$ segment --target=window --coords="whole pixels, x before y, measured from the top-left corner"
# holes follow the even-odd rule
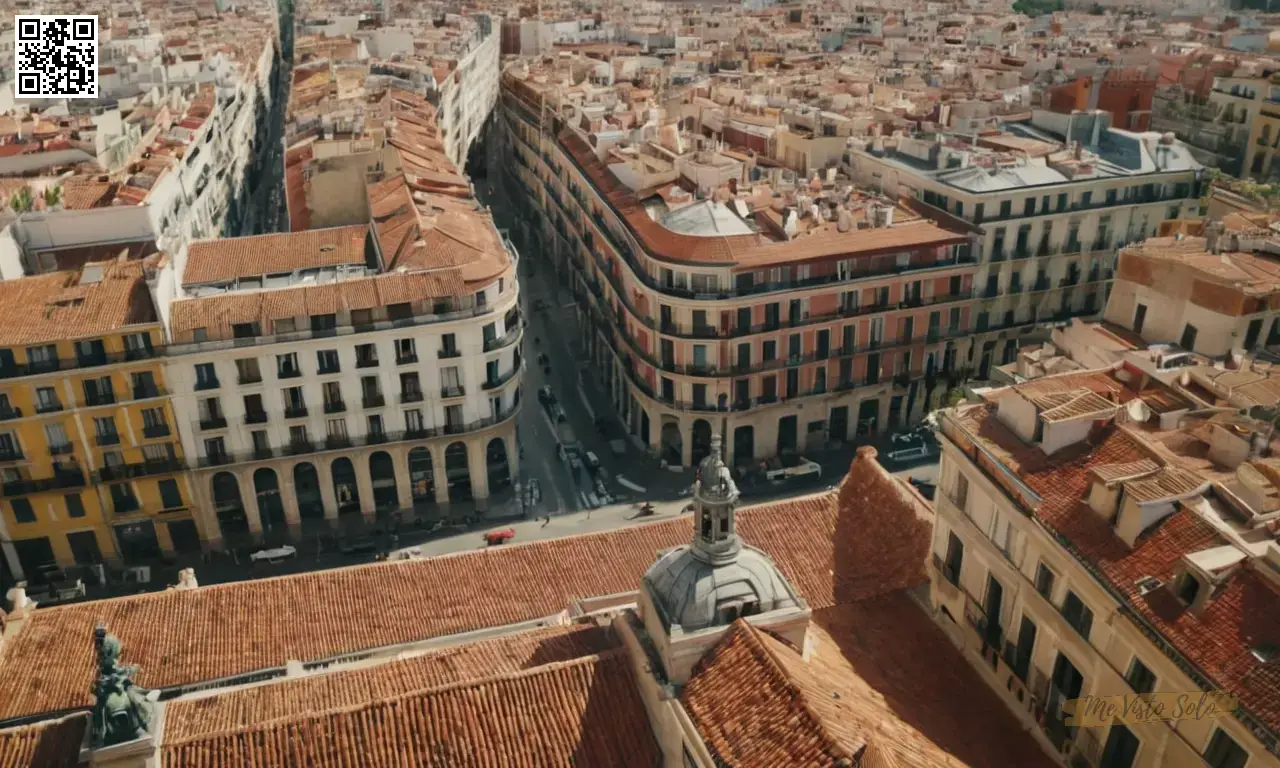
[[[66,432],[61,423],[51,423],[44,425],[44,428],[50,452],[54,454],[63,453],[73,449]]]
[[[458,366],[449,366],[441,369],[441,382],[442,390],[448,394],[457,393],[461,388]]]
[[[326,421],[326,432],[327,438],[331,441],[345,441],[348,435],[346,426],[345,419],[332,419]]]
[[[237,370],[238,382],[243,385],[258,383],[262,381],[259,363],[256,358],[244,358],[235,360]]]
[[[176,457],[172,443],[144,445],[142,450],[144,461],[149,463],[166,462],[172,462]]]
[[[72,493],[64,495],[64,500],[67,513],[70,518],[79,518],[84,517],[86,513],[80,494],[76,493]]]
[[[45,345],[26,348],[28,367],[33,371],[49,371],[58,369],[58,357],[55,345]]]
[[[305,446],[308,442],[308,435],[306,425],[299,425],[289,427],[290,444],[296,446]]]
[[[155,382],[154,375],[151,371],[145,371],[141,372],[136,372],[131,374],[131,379],[133,399],[140,399],[151,398],[159,396],[159,389]]]
[[[375,344],[362,344],[355,347],[356,355],[357,367],[364,368],[378,366],[378,358]]]
[[[195,374],[196,378],[195,389],[199,390],[217,388],[219,385],[214,365],[213,363],[203,363],[195,365]]]
[[[153,352],[151,337],[149,333],[136,333],[124,335],[124,345],[127,358],[133,360],[152,356]]]
[[[110,404],[114,402],[114,395],[112,381],[109,376],[92,379],[86,379],[82,383],[86,404],[92,406]]]
[[[1178,597],[1187,605],[1192,605],[1198,596],[1201,586],[1199,581],[1195,576],[1190,573],[1183,573],[1180,578],[1177,590]]]
[[[16,498],[11,501],[15,522],[22,524],[36,522],[36,516],[29,500],[22,498]]]
[[[336,327],[336,314],[322,314],[310,316],[310,328],[313,332],[334,330]]]
[[[416,349],[414,339],[409,338],[395,340],[395,347],[397,364],[410,364],[417,361]]]
[[[183,499],[176,479],[164,479],[158,482],[158,487],[162,503],[162,508],[166,510],[182,508],[184,505]]]
[[[1052,601],[1052,597],[1056,580],[1056,575],[1042,562],[1038,564],[1035,579],[1035,585],[1036,591],[1048,600]]]
[[[221,437],[209,438],[204,440],[205,455],[211,459],[217,459],[226,457],[225,439]]]
[[[475,293],[475,302],[476,306],[481,307],[485,306],[487,302],[487,298],[485,293],[483,290]]]
[[[278,378],[287,378],[296,377],[301,375],[301,371],[299,367],[296,353],[289,353],[281,355],[277,355],[277,372]]]
[[[421,432],[425,430],[422,411],[417,409],[412,409],[405,412],[405,427],[407,431],[414,433]]]
[[[1212,768],[1244,768],[1250,756],[1221,728],[1215,730],[1204,753],[1204,760]]]
[[[367,431],[370,437],[380,437],[385,435],[385,429],[382,415],[371,415],[367,417]]]
[[[403,402],[411,402],[421,400],[422,396],[421,388],[419,378],[416,372],[404,373],[400,375],[401,398]]]
[[[261,456],[269,456],[271,452],[268,432],[265,430],[255,430],[251,432],[252,445],[254,453]]]
[[[1145,322],[1145,318],[1147,310],[1147,306],[1143,304],[1137,304],[1133,322],[1133,331],[1137,334],[1141,334]]]
[[[1008,200],[1000,202],[1000,218],[1007,218],[1011,215],[1012,207],[1012,202]]]
[[[114,450],[112,451],[104,451],[102,455],[103,462],[103,466],[109,468],[121,468],[124,464],[122,451]]]
[[[450,405],[445,407],[445,418],[447,427],[460,427],[464,425],[461,405]]]
[[[337,350],[317,350],[318,374],[327,374],[338,373],[340,369],[339,359]]]
[[[458,356],[460,353],[457,347],[456,336],[452,333],[447,333],[442,336],[441,345],[440,357],[445,358]]]
[[[340,384],[337,382],[326,382],[322,386],[324,405],[326,412],[332,413],[344,410],[344,404],[342,396]]]
[[[1137,752],[1142,744],[1125,725],[1116,722],[1111,725],[1098,768],[1132,768]]]
[[[291,387],[283,390],[283,401],[285,405],[286,415],[291,417],[305,415],[306,412],[305,403],[302,387]]]
[[[112,500],[112,507],[115,514],[124,514],[136,511],[139,509],[138,501],[133,494],[130,486],[126,483],[117,483],[109,486],[110,495]]]
[[[1135,656],[1132,661],[1126,675],[1126,679],[1135,692],[1140,695],[1151,693],[1155,687],[1155,674]]]
[[[107,417],[94,417],[95,438],[98,445],[113,445],[119,443],[120,439],[113,416]]]
[[[1180,346],[1185,350],[1190,351],[1194,351],[1195,344],[1198,331],[1195,326],[1188,324],[1185,327],[1180,340]]]
[[[1062,615],[1073,628],[1085,639],[1089,638],[1093,616],[1092,612],[1074,592],[1068,591],[1061,610]]]

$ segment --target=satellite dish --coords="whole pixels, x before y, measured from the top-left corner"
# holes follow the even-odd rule
[[[1141,398],[1136,398],[1129,402],[1126,407],[1130,420],[1137,423],[1145,423],[1151,416],[1151,409]]]

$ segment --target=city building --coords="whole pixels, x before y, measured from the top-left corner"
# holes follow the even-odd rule
[[[942,454],[930,575],[935,617],[1034,738],[1073,765],[1137,768],[1190,766],[1219,768],[1280,765],[1278,690],[1269,682],[1274,664],[1280,552],[1271,524],[1280,490],[1270,427],[1227,409],[1208,409],[1127,362],[1109,368],[1051,376],[987,393],[979,403],[946,410],[941,417]],[[1147,721],[1115,719],[1098,728],[1072,725],[1063,703],[1082,697],[1170,695],[1217,691],[1238,696],[1238,709],[1207,718],[1193,715]]]
[[[849,154],[852,178],[890,195],[913,199],[933,210],[946,212],[975,229],[975,287],[987,301],[982,306],[990,322],[1011,325],[1097,315],[1106,305],[1117,247],[1156,234],[1161,221],[1198,215],[1202,169],[1183,144],[1167,135],[1124,131],[1110,127],[1110,114],[1103,112],[1059,114],[1036,110],[1026,122],[1004,122],[1002,133],[968,137],[946,136],[874,140]],[[1007,341],[1001,363],[1013,362],[1014,345]]]
[[[185,464],[160,354],[164,344],[164,330],[148,291],[146,277],[157,256],[138,260],[105,249],[81,266],[0,282],[0,304],[8,314],[0,332],[0,494],[4,494],[0,546],[8,579],[44,578],[50,570],[74,565],[119,564],[126,560],[152,558],[178,551],[200,551],[193,520],[194,494],[183,471]]]
[[[1113,292],[1103,319],[1137,334],[1151,344],[1176,344],[1182,350],[1220,359],[1233,352],[1254,353],[1280,344],[1280,262],[1274,254],[1278,250],[1274,233],[1268,226],[1249,225],[1247,229],[1227,234],[1220,225],[1208,224],[1206,237],[1156,237],[1121,249]]]
[[[1009,766],[1036,768],[1057,764],[1018,727],[908,591],[923,582],[932,520],[923,499],[876,464],[874,450],[864,447],[837,491],[738,510],[738,491],[719,455],[719,439],[701,469],[692,516],[611,531],[431,559],[366,565],[251,582],[200,587],[192,570],[166,592],[35,610],[22,592],[11,593],[0,657],[0,758],[24,764],[156,766],[381,766],[444,763],[714,766],[720,765]],[[83,740],[95,674],[94,628],[99,625],[118,636],[125,660],[140,667],[134,683],[162,692],[147,729],[135,739],[105,747]],[[714,589],[689,591],[694,576]]]
[[[580,304],[586,347],[630,433],[671,465],[694,466],[709,450],[712,413],[727,413],[730,429],[726,452],[735,467],[905,426],[929,410],[928,402],[946,388],[942,382],[971,371],[983,377],[1003,339],[1036,321],[1030,314],[1016,320],[986,312],[975,282],[977,265],[967,225],[957,228],[949,214],[932,221],[881,197],[857,192],[846,182],[787,179],[775,167],[768,177],[750,155],[713,146],[659,119],[646,91],[592,86],[593,101],[573,102],[556,111],[556,73],[519,66],[504,75],[504,111],[512,177],[519,183],[526,221]],[[1088,281],[1105,281],[1095,270]]]
[[[156,278],[167,328],[166,364],[176,410],[188,415],[180,428],[199,497],[201,540],[215,548],[263,538],[293,538],[331,528],[338,521],[375,521],[396,513],[442,514],[451,504],[483,509],[492,493],[507,489],[519,472],[514,417],[520,406],[522,324],[514,247],[495,230],[491,217],[471,198],[469,184],[444,154],[433,107],[422,96],[390,88],[383,93],[385,146],[376,150],[389,167],[371,177],[361,156],[332,170],[332,189],[348,189],[328,213],[327,228],[193,243]],[[298,196],[310,205],[330,202],[317,190]]]

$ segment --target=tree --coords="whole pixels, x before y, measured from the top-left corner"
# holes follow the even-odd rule
[[[1064,10],[1064,4],[1063,0],[1015,0],[1012,7],[1014,12],[1023,14],[1030,17],[1034,17]]]
[[[23,187],[12,195],[10,199],[10,207],[16,212],[21,213],[31,210],[34,200],[31,192],[28,187]]]
[[[62,194],[60,185],[46,188],[43,197],[46,207],[52,208],[58,205],[61,201]]]
[[[1095,2],[1090,9],[1089,12],[1091,15],[1100,16],[1105,15],[1106,12],[1104,7],[1100,4]]]

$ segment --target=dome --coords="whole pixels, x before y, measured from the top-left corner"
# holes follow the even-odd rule
[[[736,534],[735,513],[739,492],[729,470],[722,460],[720,435],[713,435],[710,452],[700,465],[694,492],[694,529],[691,543],[663,553],[644,575],[642,582],[667,629],[677,625],[688,631],[728,625],[738,618],[802,605],[796,594],[768,556],[760,550],[743,545]]]
[[[726,626],[740,617],[801,606],[794,592],[765,553],[752,547],[743,546],[730,563],[716,565],[698,556],[693,546],[685,545],[665,552],[649,569],[641,581],[667,628],[678,625],[687,632],[718,626]]]

